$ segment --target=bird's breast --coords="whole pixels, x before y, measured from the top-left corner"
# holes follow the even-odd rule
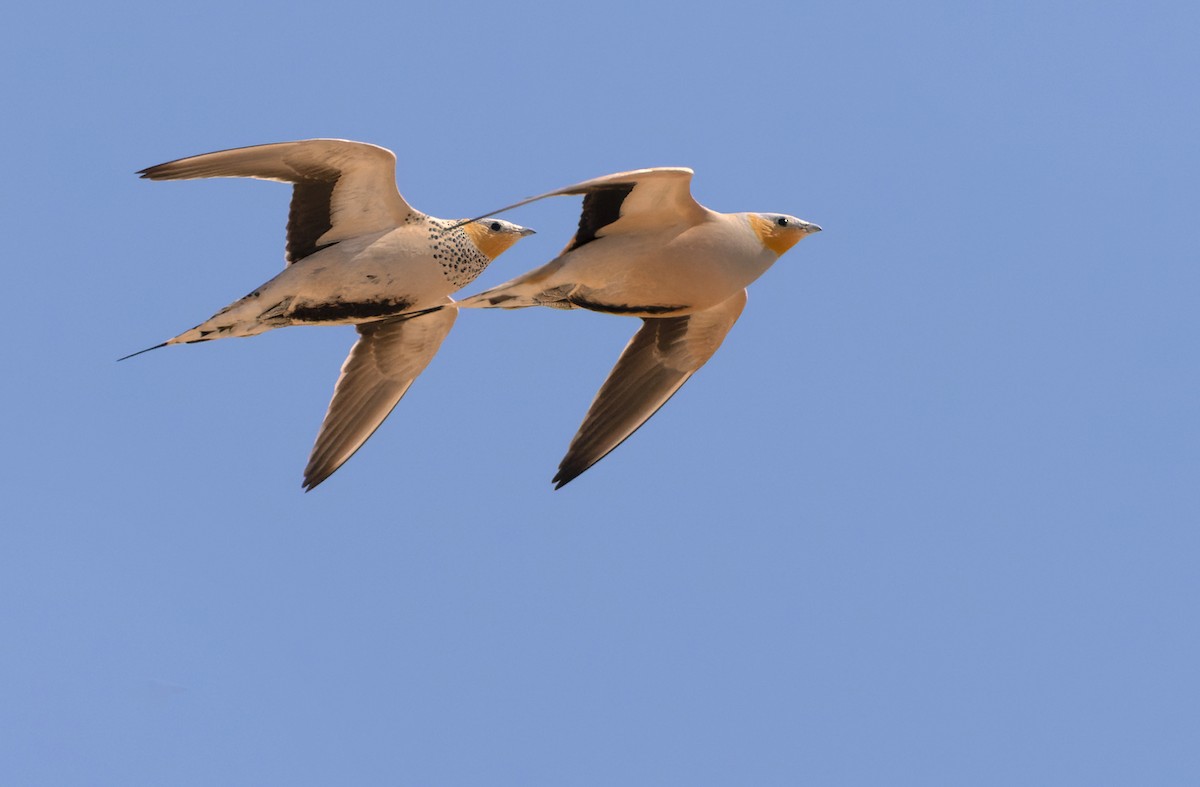
[[[622,306],[631,314],[676,313],[709,308],[728,299],[759,277],[776,258],[744,228],[739,232],[725,224],[706,223],[672,233],[643,233],[602,238],[569,253],[562,267],[552,275],[556,285],[576,284],[590,301],[609,306],[611,312]]]

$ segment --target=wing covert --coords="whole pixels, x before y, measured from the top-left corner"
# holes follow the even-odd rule
[[[449,307],[411,317],[398,317],[357,326],[359,337],[343,365],[332,399],[304,473],[304,488],[309,491],[326,479],[351,457],[378,428],[433,358],[457,318],[457,308]]]
[[[661,227],[699,223],[708,211],[691,196],[690,187],[693,170],[681,167],[662,167],[642,169],[606,175],[532,197],[479,216],[476,220],[517,208],[548,197],[584,195],[578,230],[566,250],[570,251],[596,239],[615,232],[634,231],[643,227]]]
[[[193,156],[147,168],[138,172],[144,179],[163,180],[226,177],[243,177],[292,183],[293,189],[287,232],[287,261],[295,262],[330,244],[356,236],[385,231],[397,226],[418,213],[400,195],[395,182],[395,155],[387,149],[366,143],[333,139],[311,139],[238,148]]]
[[[643,326],[630,341],[599,391],[552,480],[556,489],[568,483],[612,451],[653,416],[716,351],[744,308],[747,293],[743,291],[710,309],[683,316],[643,319]]]

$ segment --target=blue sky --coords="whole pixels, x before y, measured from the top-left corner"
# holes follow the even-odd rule
[[[677,5],[648,2],[555,8],[536,4],[215,4],[13,9],[4,51],[9,366],[3,468],[7,524],[0,528],[0,782],[16,784],[817,785],[1195,784],[1200,778],[1198,579],[1200,443],[1197,355],[1200,11],[1185,3]],[[716,357],[634,438],[559,493],[548,482],[592,396],[638,323],[603,315],[536,310],[463,314],[439,355],[375,438],[323,487],[303,495],[300,475],[353,330],[302,328],[113,360],[194,325],[280,268],[288,189],[260,182],[145,183],[134,171],[206,150],[315,136],[356,138],[395,149],[402,193],[435,216],[467,216],[588,177],[641,166],[693,166],[695,196],[713,209],[790,212],[824,226],[752,286],[748,308]],[[563,198],[508,215],[540,231],[497,261],[468,293],[545,262],[571,236],[578,203]]]

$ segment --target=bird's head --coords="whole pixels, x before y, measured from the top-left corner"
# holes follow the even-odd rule
[[[468,221],[461,225],[461,229],[466,233],[472,242],[489,260],[493,260],[523,237],[534,234],[534,230],[498,218],[484,218]]]
[[[772,213],[751,213],[747,215],[752,228],[763,245],[780,256],[806,236],[821,231],[821,226],[788,215]]]

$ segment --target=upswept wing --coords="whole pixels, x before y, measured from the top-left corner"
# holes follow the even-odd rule
[[[395,155],[387,149],[366,143],[334,139],[312,139],[231,149],[189,157],[147,168],[138,172],[144,179],[163,180],[226,177],[244,177],[293,183],[293,191],[287,230],[287,262],[293,263],[336,241],[395,228],[411,216],[420,216],[398,192],[395,181]]]
[[[743,291],[710,309],[683,316],[660,318],[644,318],[642,327],[631,340],[596,396],[580,428],[574,437],[553,481],[556,489],[564,486],[612,451],[654,415],[717,350],[745,307],[747,293]]]
[[[457,308],[449,306],[412,317],[398,317],[356,326],[360,336],[343,365],[331,402],[304,473],[304,488],[309,491],[331,475],[358,450],[382,423],[432,359],[457,318]]]
[[[635,170],[603,176],[529,198],[484,215],[479,219],[516,208],[548,197],[578,195],[584,196],[578,230],[566,250],[571,250],[613,232],[632,231],[645,227],[661,227],[698,222],[707,211],[691,196],[690,185],[693,172],[690,168],[662,167]]]

